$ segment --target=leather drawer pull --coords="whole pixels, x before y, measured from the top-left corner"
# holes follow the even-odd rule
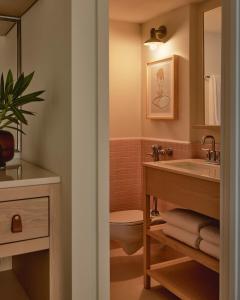
[[[20,215],[14,215],[12,219],[12,223],[11,228],[12,233],[18,233],[22,232],[22,220]]]

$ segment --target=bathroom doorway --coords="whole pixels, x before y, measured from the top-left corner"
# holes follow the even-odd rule
[[[228,129],[230,128],[229,125],[226,120],[223,119],[225,129],[222,129],[223,136],[222,136],[224,143],[229,138],[227,133],[226,132],[227,127]],[[229,173],[229,166],[226,164],[222,166],[222,174],[223,172],[225,176]],[[222,212],[224,214],[225,212],[226,216],[224,218],[226,221],[229,217],[230,216],[226,213],[230,212],[226,210]],[[225,233],[228,232],[229,232],[228,226],[226,224],[223,229]],[[224,151],[223,156],[223,161],[229,161]],[[224,250],[226,254],[229,250],[225,242],[224,246],[226,249]],[[224,184],[225,190],[227,193],[227,181],[225,177],[226,183],[225,181]],[[231,71],[231,69],[225,65],[225,70],[228,70],[229,74]],[[230,13],[228,12],[227,11],[227,6],[225,2],[225,10],[226,8],[225,14]],[[226,26],[227,27],[223,29],[226,31],[230,28]],[[225,51],[224,49],[225,53],[226,54],[228,50],[226,48]],[[225,285],[225,290],[227,294],[227,288]],[[226,262],[225,266],[229,265],[228,264],[228,262]],[[223,282],[227,284],[227,280],[226,280]],[[223,145],[221,145],[223,150],[225,150],[224,149]],[[135,141],[138,139],[131,139]],[[227,87],[225,90],[225,94],[227,89]],[[227,111],[225,111],[225,114],[227,114]],[[222,199],[222,203],[226,203],[223,201]],[[231,140],[230,142],[229,146],[231,144]],[[136,138],[140,138],[138,137],[133,137]],[[226,37],[226,33],[225,31],[225,35]],[[226,125],[225,127],[225,123],[226,121]],[[225,299],[227,298],[223,298],[221,299]],[[227,239],[226,235],[225,238]],[[228,118],[226,117],[225,117],[226,119]],[[123,121],[122,118],[121,121]],[[139,137],[142,138],[142,136]],[[225,267],[226,269],[228,268],[226,267]],[[229,19],[229,14],[228,17]],[[111,77],[110,80],[111,82]]]

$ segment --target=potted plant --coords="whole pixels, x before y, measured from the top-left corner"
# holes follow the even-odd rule
[[[34,72],[26,76],[23,74],[20,75],[16,82],[14,82],[13,75],[11,70],[9,70],[5,81],[3,73],[1,76],[0,87],[0,169],[4,169],[6,166],[6,162],[11,160],[14,156],[14,138],[11,132],[5,130],[8,129],[15,130],[24,133],[21,128],[22,123],[26,125],[28,124],[26,117],[28,115],[34,115],[34,113],[28,110],[23,109],[23,106],[29,103],[39,101],[45,100],[39,97],[44,91],[39,91],[28,94],[24,93],[30,84],[33,78]]]

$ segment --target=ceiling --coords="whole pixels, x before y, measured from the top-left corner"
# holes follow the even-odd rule
[[[109,11],[110,19],[138,23],[143,23],[161,14],[177,8],[191,3],[202,2],[202,0],[109,0],[110,6]]]

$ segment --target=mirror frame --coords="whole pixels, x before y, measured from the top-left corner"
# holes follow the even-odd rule
[[[205,91],[204,70],[205,72],[204,63],[204,59],[205,61],[204,54],[204,13],[218,7],[222,7],[222,1],[220,0],[208,0],[198,5],[198,29],[197,34],[198,38],[197,49],[198,47],[197,56],[197,89],[199,93],[198,92],[197,102],[197,106],[198,114],[200,111],[200,115],[199,113],[196,121],[195,119],[197,125],[194,125],[195,128],[220,128],[221,125],[206,125],[205,122]]]
[[[22,72],[22,43],[21,24],[21,18],[19,17],[15,17],[0,15],[0,20],[14,23],[12,28],[10,29],[11,31],[14,26],[17,26],[17,77],[18,79]],[[18,131],[17,132],[16,148],[15,151],[20,152],[22,152],[22,133]],[[22,123],[18,128],[22,129]]]

